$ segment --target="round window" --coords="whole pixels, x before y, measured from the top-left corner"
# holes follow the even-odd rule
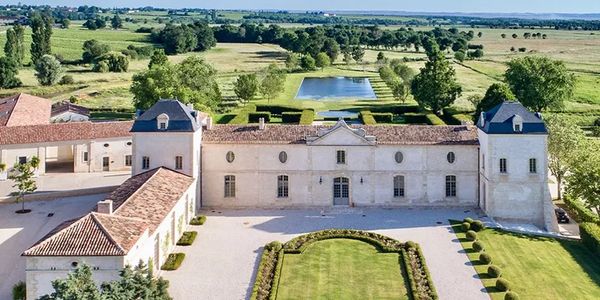
[[[455,153],[453,152],[449,152],[447,155],[447,161],[452,164],[453,163],[455,162],[456,156],[455,158]]]
[[[282,163],[286,163],[288,156],[287,158],[287,153],[285,151],[281,151],[279,154],[279,161]]]
[[[71,266],[74,268],[78,267],[78,262],[73,262],[72,261]]]
[[[127,146],[131,146],[132,144],[132,142],[127,142]]]
[[[232,163],[235,159],[235,155],[232,151],[228,151],[230,152],[227,152],[226,157],[227,162]]]
[[[403,162],[403,153],[399,151],[395,153],[395,161],[399,164]]]
[[[106,143],[102,146],[107,147],[109,147],[109,145],[110,144]]]

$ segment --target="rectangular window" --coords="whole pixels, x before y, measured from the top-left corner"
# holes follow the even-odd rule
[[[183,157],[181,156],[176,156],[175,159],[175,168],[176,170],[180,170],[183,169]]]
[[[83,162],[88,162],[89,160],[89,152],[83,152],[83,158],[82,156]]]
[[[393,181],[394,191],[394,197],[404,197],[405,195],[405,187],[404,176],[395,176]]]
[[[337,164],[346,164],[346,152],[343,150],[338,150],[337,153]]]
[[[21,164],[26,164],[27,162],[27,157],[25,156],[22,156],[18,157],[18,163]]]
[[[224,177],[224,197],[227,198],[235,197],[236,192],[235,183],[235,176],[231,175],[228,175]]]
[[[287,198],[289,194],[289,177],[286,175],[281,175],[277,177],[277,197],[280,198]]]
[[[450,176],[446,176],[446,187],[445,185],[446,193],[446,197],[456,197],[457,191],[456,184],[456,176],[452,175],[448,175]]]
[[[126,155],[125,158],[125,166],[132,166],[132,155]]]
[[[166,128],[166,123],[162,122],[159,124],[159,128],[162,130],[165,130]]]
[[[532,173],[537,173],[537,160],[535,158],[531,158],[530,160],[529,158],[529,172]]]
[[[500,172],[501,173],[507,173],[507,159],[505,158],[501,158],[499,162]]]
[[[485,169],[485,154],[482,154],[482,169],[486,170]]]
[[[142,169],[149,169],[150,167],[150,158],[147,156],[143,156],[142,161]]]

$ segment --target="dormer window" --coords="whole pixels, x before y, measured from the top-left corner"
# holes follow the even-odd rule
[[[514,115],[513,118],[513,131],[516,132],[522,132],[523,125],[523,121],[522,117],[518,115]]]
[[[164,113],[160,115],[157,118],[158,129],[161,130],[167,130],[169,125],[169,116],[166,114]]]

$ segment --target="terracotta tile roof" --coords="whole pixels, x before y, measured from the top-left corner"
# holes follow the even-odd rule
[[[22,254],[25,256],[118,256],[125,255],[128,249],[127,247],[131,248],[137,239],[145,232],[147,225],[143,220],[132,220],[132,219],[107,216],[95,213],[90,213],[78,219],[65,222],[54,229],[37,243]],[[119,222],[119,226],[114,225]],[[124,235],[131,235],[127,237]]]
[[[403,126],[377,125],[375,126],[352,126],[352,128],[363,128],[368,135],[376,136],[377,144],[390,145],[478,145],[476,126],[436,126],[414,125]],[[262,144],[266,143],[281,144],[304,144],[306,136],[316,135],[318,130],[324,128],[330,128],[331,126],[280,125],[268,124],[265,130],[259,130],[257,125],[214,125],[212,129],[203,132],[203,143],[216,144],[239,143],[244,144]]]
[[[48,124],[50,121],[51,107],[51,100],[42,98],[22,93],[2,99],[0,99],[0,126],[18,126],[44,124]]]
[[[140,238],[147,232],[151,234],[166,218],[177,202],[193,182],[193,178],[166,168],[157,168],[130,178],[106,198],[113,201],[113,214],[105,214],[92,212],[76,220],[67,221],[53,230],[32,247],[24,252],[23,256],[119,256],[126,255]]]
[[[100,123],[84,122],[60,123],[40,125],[21,126],[9,127],[5,126],[0,128],[0,145],[25,144],[65,141],[70,141],[91,139],[119,137],[127,137],[131,136],[130,130],[132,125],[130,120],[125,122],[104,122]]]

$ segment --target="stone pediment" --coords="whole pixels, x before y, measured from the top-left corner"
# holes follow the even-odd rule
[[[318,146],[327,146],[331,145],[340,146],[372,146],[376,145],[376,137],[367,135],[367,132],[362,128],[352,128],[342,119],[340,119],[335,126],[328,128],[323,128],[319,129],[316,135],[306,137],[307,145]]]

